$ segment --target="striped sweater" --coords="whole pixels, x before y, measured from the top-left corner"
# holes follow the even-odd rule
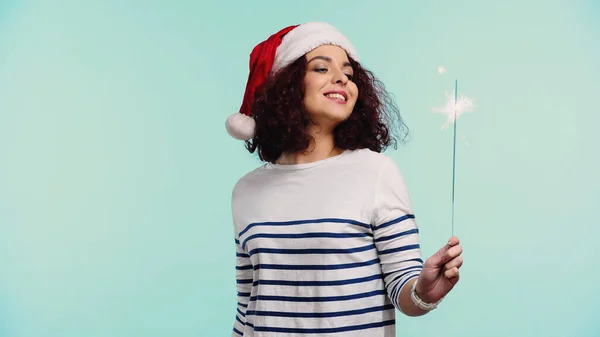
[[[400,291],[407,281],[418,276],[423,266],[417,228],[403,176],[393,160],[387,156],[367,149],[348,150],[337,156],[311,163],[290,165],[265,164],[241,178],[233,189],[232,204],[236,253],[237,306],[232,335],[249,337],[354,336],[389,337],[395,336],[395,309],[401,310],[398,301]]]

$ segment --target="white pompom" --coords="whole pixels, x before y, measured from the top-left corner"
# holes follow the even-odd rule
[[[240,113],[234,113],[227,118],[226,123],[226,128],[229,135],[236,139],[241,140],[249,140],[254,136],[256,124],[254,119],[244,114]]]

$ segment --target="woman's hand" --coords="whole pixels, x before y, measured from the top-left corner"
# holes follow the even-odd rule
[[[440,300],[450,292],[459,280],[459,268],[463,265],[462,248],[459,244],[459,239],[453,236],[444,247],[443,247],[435,254],[425,261],[423,268],[418,279],[417,286],[415,290],[418,296],[425,302],[430,303],[434,303]]]

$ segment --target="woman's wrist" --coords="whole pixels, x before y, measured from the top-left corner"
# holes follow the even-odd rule
[[[443,300],[443,298],[437,301],[432,300],[428,297],[426,292],[421,289],[418,277],[412,285],[410,292],[411,299],[414,304],[420,309],[426,311],[430,311],[436,309],[438,304]]]

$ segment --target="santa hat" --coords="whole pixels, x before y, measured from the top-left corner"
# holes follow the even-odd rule
[[[317,22],[310,22],[305,24],[289,26],[272,35],[267,39],[255,46],[250,55],[250,71],[240,111],[229,116],[226,121],[226,130],[233,138],[241,140],[249,140],[255,135],[255,122],[251,114],[252,107],[255,91],[267,79],[269,75],[285,67],[312,50],[322,45],[336,45],[344,49],[349,56],[358,61],[358,56],[355,49],[347,38],[335,28],[329,24]]]

